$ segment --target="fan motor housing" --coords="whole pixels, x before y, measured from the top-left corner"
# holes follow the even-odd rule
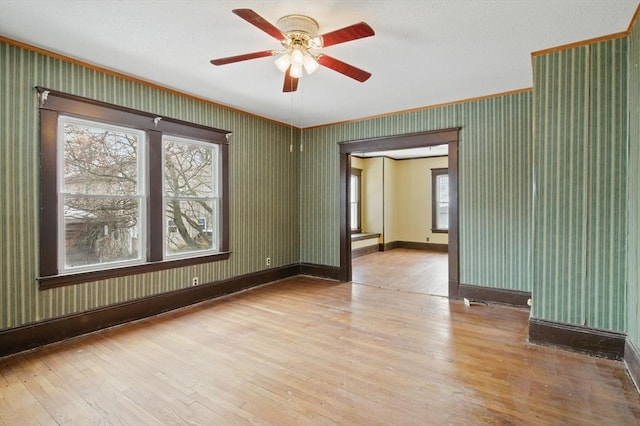
[[[288,15],[281,18],[277,21],[276,26],[284,33],[288,35],[290,33],[301,33],[306,34],[311,38],[312,38],[318,35],[319,27],[318,23],[313,19],[307,16],[302,15],[292,14],[293,15]]]
[[[314,38],[317,37],[319,30],[319,25],[315,20],[307,16],[293,14],[295,15],[288,15],[281,18],[277,21],[276,25],[288,38],[281,43],[286,47],[297,46],[303,47],[307,49],[315,47],[320,47],[318,42],[314,42]]]

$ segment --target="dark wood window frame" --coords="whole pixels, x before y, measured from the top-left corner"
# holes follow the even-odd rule
[[[436,197],[437,191],[437,176],[448,175],[448,168],[437,168],[435,169],[431,169],[431,193],[432,215],[432,233],[448,233],[448,229],[442,229],[437,227],[437,223],[438,205]]]
[[[357,194],[358,198],[357,203],[358,206],[357,211],[357,228],[351,230],[352,233],[358,233],[362,232],[362,193],[361,189],[362,181],[361,176],[362,178],[362,170],[357,168],[351,167],[351,175],[357,176],[358,184],[358,189]],[[350,200],[351,205],[354,202]]]
[[[229,246],[229,168],[228,131],[208,127],[77,96],[38,87],[40,122],[40,193],[39,288],[44,289],[193,265],[228,259],[230,254]],[[147,196],[147,233],[146,262],[136,265],[76,273],[58,274],[58,222],[57,155],[58,119],[60,115],[75,117],[138,129],[147,133],[148,154],[146,170],[149,183],[149,192]],[[221,186],[220,227],[221,239],[218,253],[170,260],[163,259],[162,229],[165,223],[162,188],[163,171],[161,146],[163,134],[178,136],[211,142],[219,146],[220,164],[222,180]]]

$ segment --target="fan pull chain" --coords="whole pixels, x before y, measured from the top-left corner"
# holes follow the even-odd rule
[[[301,131],[300,138],[300,152],[303,152],[304,142],[303,136],[304,132],[303,127],[303,104],[304,106],[303,99],[303,91],[301,90],[299,91],[300,95],[300,123],[299,123]]]
[[[291,116],[290,127],[290,145],[289,150],[291,154],[293,152],[294,142],[293,130],[294,126],[294,109],[293,98],[294,92],[290,92],[290,112]]]

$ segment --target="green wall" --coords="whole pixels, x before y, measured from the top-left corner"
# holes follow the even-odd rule
[[[182,288],[189,285],[191,277],[197,275],[202,283],[228,278],[265,269],[265,258],[270,255],[273,267],[299,263],[299,211],[298,154],[288,152],[292,134],[289,127],[120,78],[5,43],[0,41],[0,189],[3,201],[0,205],[0,330],[90,309]],[[227,261],[131,276],[43,291],[38,290],[36,279],[38,273],[39,153],[38,112],[35,86],[41,86],[178,119],[232,131],[230,144],[231,256]]]
[[[533,93],[535,194],[533,253],[533,317],[547,320],[616,331],[625,331],[626,263],[626,221],[627,77],[627,38],[624,37],[534,57],[534,89]]]
[[[461,283],[507,289],[531,291],[531,253],[530,249],[532,212],[531,143],[532,132],[531,109],[531,92],[524,92],[476,101],[426,109],[350,123],[304,130],[303,134],[304,148],[300,161],[301,207],[301,262],[339,266],[339,155],[338,142],[403,134],[461,126],[459,150],[460,275]]]
[[[627,177],[628,215],[628,239],[627,254],[628,264],[627,317],[628,340],[632,342],[639,354],[640,342],[640,25],[636,22],[628,39],[629,58],[628,71],[629,69],[628,90],[629,96],[628,101],[629,109],[628,113],[629,119],[629,161]]]
[[[459,166],[460,236],[460,280],[465,284],[533,292],[532,317],[628,333],[637,346],[640,341],[640,214],[640,122],[639,31],[636,26],[631,36],[534,57],[534,90],[301,131],[302,151],[288,152],[292,133],[287,126],[144,85],[0,42],[0,188],[4,202],[0,206],[0,330],[186,287],[195,274],[205,283],[262,270],[268,255],[275,266],[303,263],[339,266],[339,142],[403,134],[460,126]],[[39,185],[37,85],[188,121],[233,131],[230,148],[231,172],[231,258],[227,261],[41,291],[37,289]],[[627,158],[627,124],[630,144]]]

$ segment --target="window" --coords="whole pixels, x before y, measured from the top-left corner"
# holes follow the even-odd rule
[[[40,96],[41,174],[40,262],[39,287],[48,288],[225,259],[229,257],[228,196],[228,145],[225,131],[174,120],[49,90],[38,88]]]
[[[449,224],[449,188],[448,169],[432,169],[431,179],[432,177],[432,232],[436,233],[441,232],[448,232]]]
[[[60,172],[58,178],[58,235],[63,236],[58,242],[58,271],[65,273],[141,263],[146,235],[140,224],[144,223],[146,190],[143,168],[145,137],[143,132],[133,129],[77,119],[61,115],[58,119],[58,161]]]
[[[356,168],[352,168],[350,178],[350,228],[352,233],[357,233],[362,231],[361,222],[361,174],[362,170]]]
[[[174,137],[163,137],[164,169],[164,210],[170,225],[165,238],[165,253],[166,257],[191,255],[198,252],[217,251],[219,245],[217,228],[207,228],[207,224],[218,224],[218,191],[216,186],[218,146]]]

